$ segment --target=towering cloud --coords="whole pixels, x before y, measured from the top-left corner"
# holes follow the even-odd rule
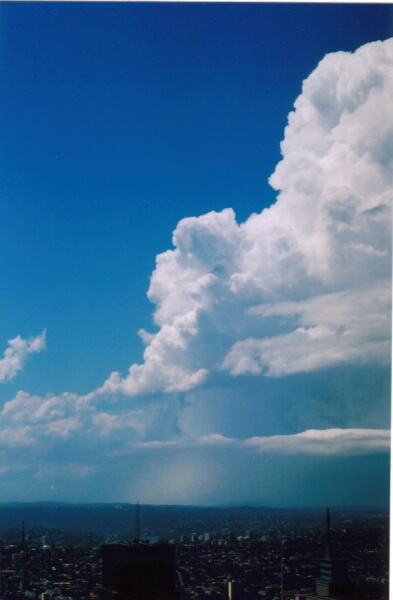
[[[148,294],[155,307],[156,333],[140,332],[146,345],[143,364],[133,364],[125,378],[115,371],[99,391],[132,396],[162,392],[186,391],[200,385],[215,371],[227,372],[232,376],[263,373],[270,377],[310,371],[341,364],[387,363],[390,355],[391,188],[393,124],[391,118],[391,99],[393,95],[393,40],[367,44],[352,54],[343,52],[327,55],[307,79],[290,115],[281,147],[282,157],[269,181],[279,194],[274,205],[238,224],[231,209],[182,220],[173,233],[174,249],[158,255]]]

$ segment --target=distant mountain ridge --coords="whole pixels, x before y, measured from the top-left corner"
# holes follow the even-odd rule
[[[274,525],[278,526],[288,520],[298,523],[311,521],[318,523],[324,520],[324,507],[300,507],[284,508],[260,506],[220,506],[210,507],[179,505],[140,505],[142,532],[163,537],[170,537],[176,532],[189,533],[193,531],[199,532],[225,528],[242,530],[249,528],[251,523]],[[103,535],[115,535],[132,537],[135,525],[135,505],[124,503],[84,503],[38,502],[29,503],[19,502],[0,503],[0,529],[19,527],[24,520],[28,528],[38,527],[80,533],[95,533]],[[365,517],[375,514],[384,516],[389,514],[389,507],[333,507],[333,515],[340,519]]]

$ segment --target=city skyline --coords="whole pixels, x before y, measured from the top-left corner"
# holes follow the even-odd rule
[[[192,5],[187,4],[0,4],[2,33],[0,69],[4,86],[0,103],[3,204],[0,237],[3,272],[0,377],[0,473],[3,483],[0,500],[118,501],[163,504],[259,503],[268,505],[385,504],[389,501],[391,286],[391,96],[393,89],[393,41],[388,24],[392,9],[386,5]]]

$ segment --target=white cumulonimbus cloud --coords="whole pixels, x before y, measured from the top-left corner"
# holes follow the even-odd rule
[[[234,212],[230,209],[181,220],[173,234],[174,249],[158,255],[147,296],[155,305],[156,333],[139,332],[146,346],[143,364],[133,364],[125,378],[115,371],[97,392],[132,396],[164,392],[183,392],[201,385],[211,373],[220,370],[234,376],[263,373],[268,376],[282,376],[345,364],[388,363],[390,355],[391,253],[391,196],[393,164],[391,101],[393,94],[393,39],[364,45],[354,53],[340,52],[327,55],[307,79],[290,115],[281,147],[282,157],[269,181],[278,194],[277,200],[271,207],[251,216],[243,223],[237,223]]]
[[[0,361],[0,382],[2,383],[13,379],[23,367],[24,364],[27,358],[30,354],[38,353],[44,350],[46,345],[46,335],[44,330],[42,333],[33,338],[25,339],[19,336],[16,337],[8,341],[8,345],[4,352],[3,358]]]
[[[290,332],[262,339],[250,338],[235,343],[226,357],[223,364],[234,375],[246,373],[260,374],[265,367],[268,375],[277,377],[294,373],[311,371],[349,362],[360,364],[386,362],[390,352],[390,341],[389,337],[390,323],[391,283],[382,280],[376,288],[360,288],[308,298],[304,301],[267,304],[250,308],[250,314],[263,318],[276,317],[284,318],[297,317],[298,327]]]

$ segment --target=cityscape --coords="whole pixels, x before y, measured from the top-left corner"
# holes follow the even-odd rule
[[[68,511],[66,506],[54,508],[59,525],[57,529],[39,525],[2,528],[0,556],[0,599],[5,600],[23,599],[38,600],[74,600],[111,598],[140,599],[160,598],[203,599],[285,600],[340,599],[388,600],[389,561],[388,556],[389,533],[387,508],[277,509],[251,507],[198,509],[183,507],[151,507],[122,505],[104,508],[106,517],[119,511],[131,521],[128,536],[102,534],[102,526],[93,531],[61,530],[61,521]],[[29,514],[36,523],[47,520],[49,505]],[[129,551],[130,555],[119,570],[119,552]],[[88,511],[95,514],[97,524],[104,513],[93,505]],[[324,577],[321,569],[324,561],[329,563],[332,571]],[[154,536],[153,528],[159,521],[162,537]],[[73,507],[74,511],[86,514],[86,507]],[[25,511],[22,507],[17,507],[17,517]]]

